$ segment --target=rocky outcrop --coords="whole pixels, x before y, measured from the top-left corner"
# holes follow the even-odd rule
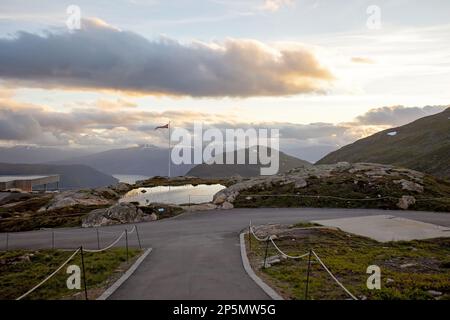
[[[130,184],[122,182],[120,182],[116,184],[109,187],[108,188],[112,190],[116,193],[120,195],[122,195],[128,192],[134,188],[134,186]]]
[[[55,195],[53,199],[46,205],[40,208],[38,212],[48,211],[68,207],[79,205],[84,206],[101,206],[110,205],[116,202],[118,195],[113,191],[109,189],[105,188],[100,188],[98,191],[93,189],[91,190],[65,191]]]
[[[76,190],[64,191],[55,195],[51,201],[45,206],[40,208],[39,212],[54,210],[66,207],[70,207],[78,205],[83,206],[105,206],[114,204],[119,200],[121,196],[133,188],[131,185],[124,183],[119,183],[109,187],[103,187],[95,189]]]
[[[100,226],[120,224],[129,223],[133,223],[157,220],[156,214],[146,214],[140,209],[136,205],[129,203],[119,203],[105,209],[97,209],[92,211],[83,219],[82,223],[82,227],[95,227]]]
[[[363,190],[366,188],[373,190],[375,186],[380,186],[380,190],[397,190],[397,192],[407,191],[417,193],[424,193],[424,188],[423,173],[413,170],[402,168],[397,168],[391,165],[387,165],[370,163],[359,163],[351,164],[347,162],[341,162],[333,165],[318,165],[307,167],[302,167],[291,170],[286,173],[273,176],[263,176],[242,180],[215,194],[213,198],[213,203],[223,209],[233,208],[233,205],[236,199],[242,192],[247,191],[256,192],[261,194],[275,192],[280,188],[287,185],[292,185],[289,189],[292,194],[302,194],[303,190],[307,190],[309,185],[309,181],[318,181],[319,185],[322,181],[329,179],[338,178],[332,183],[337,183],[337,188],[339,188],[339,179],[342,178],[343,184],[350,180],[352,184],[358,185],[358,190]],[[415,198],[407,194],[398,201],[400,202],[396,205],[400,208],[407,208],[415,203]],[[346,199],[347,195],[344,194],[340,196]],[[381,194],[376,194],[375,197],[381,197]],[[329,196],[330,194],[319,194],[319,195]],[[253,198],[249,194],[246,198]],[[386,196],[392,196],[389,194],[383,194]],[[385,186],[391,186],[386,189]],[[359,191],[363,193],[366,191]]]

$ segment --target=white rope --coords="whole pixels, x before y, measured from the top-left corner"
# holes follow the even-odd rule
[[[51,274],[48,276],[42,281],[37,285],[15,300],[20,300],[28,295],[34,291],[51,278],[57,273],[80,251],[80,248],[79,248],[59,267]]]
[[[125,235],[125,231],[122,232],[122,233],[116,240],[106,247],[101,249],[91,250],[93,249],[83,249],[83,251],[94,253],[101,252],[109,249],[119,242],[124,235]]]
[[[136,225],[135,227],[134,225],[131,231],[128,231],[128,234],[132,234],[136,229]]]
[[[353,299],[356,300],[358,300],[340,281],[336,278],[326,266],[315,252],[314,250],[311,250],[313,254],[318,261],[328,273],[337,284]]]
[[[255,238],[257,240],[261,242],[265,242],[265,241],[269,240],[269,236],[268,236],[265,238],[260,238],[254,233],[253,228],[250,224],[249,229],[250,227],[250,231]]]
[[[309,255],[309,253],[304,254],[299,256],[291,256],[285,253],[280,249],[279,248],[275,243],[272,238],[273,237],[270,237],[270,241],[271,241],[273,245],[282,256],[292,259],[300,259],[305,257]]]
[[[116,233],[120,232],[120,230],[114,231],[109,231],[98,229],[99,232],[109,234],[118,234]],[[129,234],[133,233],[135,229],[135,227],[134,225],[131,231],[128,231]]]

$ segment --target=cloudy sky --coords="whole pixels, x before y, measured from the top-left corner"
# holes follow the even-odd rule
[[[51,1],[1,0],[0,5],[0,145],[31,145],[103,149],[124,147],[145,143],[165,146],[165,132],[153,130],[155,126],[170,122],[175,126],[190,128],[195,120],[219,128],[243,127],[279,128],[282,149],[312,162],[329,151],[385,128],[397,126],[440,111],[450,104],[450,24],[448,20],[450,2],[443,0],[346,0],[183,0]],[[77,7],[80,11],[80,29],[67,27],[77,27]]]

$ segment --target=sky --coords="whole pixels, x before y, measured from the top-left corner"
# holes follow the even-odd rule
[[[281,150],[314,162],[328,152],[383,129],[405,124],[418,118],[440,112],[450,104],[450,24],[448,17],[450,1],[390,0],[247,0],[185,0],[49,1],[1,0],[0,5],[0,146],[31,145],[102,150],[146,144],[165,145],[167,138],[164,132],[153,130],[155,126],[171,122],[172,126],[191,128],[195,120],[217,128],[279,128]]]

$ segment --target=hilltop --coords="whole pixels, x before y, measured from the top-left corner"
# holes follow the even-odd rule
[[[450,108],[448,108],[440,113],[422,118],[408,124],[382,131],[343,147],[336,151],[332,152],[317,162],[317,164],[330,164],[345,161],[354,163],[359,162],[368,162],[394,165],[409,168],[431,174],[440,177],[450,177]]]
[[[253,164],[249,164],[249,148],[245,149],[246,160],[245,164],[200,164],[191,169],[186,175],[189,176],[201,177],[216,178],[237,176],[246,177],[251,177],[260,176],[260,167],[267,167],[270,165]],[[297,167],[311,166],[311,163],[286,154],[280,151],[279,154],[279,173],[283,173]],[[223,157],[224,160],[227,154],[221,154],[217,157]],[[234,159],[237,159],[237,151],[234,151]],[[273,149],[268,149],[270,155]]]

